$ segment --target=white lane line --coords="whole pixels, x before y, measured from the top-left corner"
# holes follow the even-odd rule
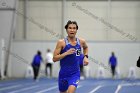
[[[51,87],[41,91],[35,92],[38,93],[42,93],[55,89],[59,87],[57,86],[53,86],[55,87]]]
[[[121,91],[122,86],[120,85],[118,85],[116,90],[115,93],[119,93],[120,89]]]
[[[40,86],[31,86],[33,87],[24,88],[14,91],[8,92],[11,93],[15,93],[27,90],[32,89]]]
[[[22,85],[15,85],[13,86],[1,88],[0,89],[1,90],[5,90],[14,88],[19,87]]]
[[[2,83],[4,84],[0,84],[0,86],[8,86],[18,84],[20,83]]]
[[[10,82],[12,83],[8,83],[0,84],[0,86],[6,87],[4,86],[13,86],[14,85],[23,83],[24,82]],[[31,82],[27,83],[25,81],[24,84],[33,84],[37,82]]]
[[[116,90],[115,93],[119,93],[119,92],[122,88],[123,87],[132,86],[136,85],[139,86],[140,84],[140,83],[136,83],[130,84],[132,83],[128,83],[119,85],[118,86]]]
[[[140,84],[140,83],[125,83],[127,84],[122,84],[122,86],[139,86]]]
[[[93,93],[102,87],[103,86],[98,86],[91,91],[88,93]]]

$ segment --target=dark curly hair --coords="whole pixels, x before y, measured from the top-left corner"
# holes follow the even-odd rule
[[[67,30],[69,25],[71,24],[75,24],[76,26],[77,31],[78,30],[78,26],[76,21],[73,21],[69,20],[65,26],[66,31]]]

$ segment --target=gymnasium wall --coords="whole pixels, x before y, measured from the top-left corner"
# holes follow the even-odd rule
[[[15,0],[0,0],[0,72],[3,79],[4,77],[4,72],[7,70],[5,70],[7,66],[6,63],[7,65],[8,58],[8,54],[3,52],[3,47],[6,47],[8,50],[10,47],[11,40],[13,33],[11,33],[15,31],[15,30],[14,26],[15,27],[14,23],[15,25],[15,18],[14,20],[15,16],[14,17],[15,13],[14,15],[15,4]],[[2,43],[3,41],[3,45]]]
[[[105,42],[89,41],[87,43],[89,47],[89,57],[90,62],[88,68],[89,66],[89,77],[93,77],[96,78],[97,76],[97,72],[99,67],[103,67],[104,69],[105,77],[107,78],[111,77],[111,74],[108,66],[108,62],[109,56],[110,56],[112,51],[114,51],[118,59],[118,67],[120,71],[121,77],[123,78],[128,76],[129,68],[131,67],[135,67],[136,71],[137,77],[140,78],[140,69],[136,67],[136,62],[140,54],[140,43],[138,42]],[[29,65],[32,61],[33,56],[35,55],[37,50],[41,50],[43,54],[43,58],[45,58],[46,49],[49,48],[53,51],[55,47],[56,43],[56,41],[41,41],[43,42],[37,41],[14,41],[12,45],[12,49],[10,53],[11,56],[10,57],[9,67],[10,77],[25,77],[26,72],[28,65],[25,63],[29,63]],[[55,62],[53,66],[53,76],[56,77],[57,77],[59,70],[59,62]],[[44,66],[42,63],[42,69],[41,73],[44,69]],[[87,68],[88,67],[84,68],[87,69]]]
[[[83,1],[67,1],[64,3],[64,7],[62,7],[63,5],[62,1],[50,0],[38,0],[40,1],[34,0],[30,0],[27,4],[27,16],[25,16],[24,11],[24,4],[23,0],[19,0],[19,4],[17,16],[17,27],[15,35],[15,40],[20,40],[24,39],[24,35],[26,40],[55,40],[59,39],[55,37],[51,34],[59,35],[57,36],[59,37],[64,34],[65,37],[66,35],[64,28],[64,25],[62,24],[63,16],[64,18],[64,23],[65,25],[68,20],[73,20],[77,21],[78,25],[79,25],[78,36],[85,38],[88,40],[108,41],[125,41],[140,40],[140,25],[139,27],[140,21],[140,11],[139,13],[140,5],[140,1],[113,1],[109,2],[104,0],[102,1],[91,0]],[[27,29],[23,27],[26,25]],[[64,11],[62,11],[63,9],[65,7]],[[24,23],[25,21],[26,19],[26,24]]]

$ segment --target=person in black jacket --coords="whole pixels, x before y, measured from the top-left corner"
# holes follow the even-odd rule
[[[137,62],[137,67],[140,67],[140,55],[139,58]]]

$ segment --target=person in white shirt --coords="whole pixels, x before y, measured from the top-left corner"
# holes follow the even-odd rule
[[[48,77],[52,77],[52,71],[53,59],[52,61],[53,57],[53,54],[50,49],[47,49],[46,58],[46,74]]]

